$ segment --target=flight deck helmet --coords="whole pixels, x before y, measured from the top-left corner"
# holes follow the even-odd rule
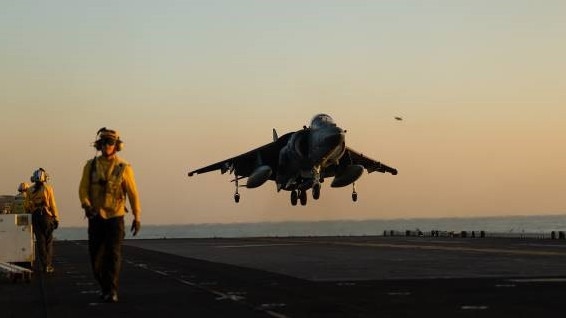
[[[29,188],[29,184],[25,182],[21,182],[23,183],[20,183],[17,190],[18,190],[18,192],[22,193],[26,192]]]
[[[48,174],[46,172],[43,168],[38,168],[40,169],[35,170],[32,175],[30,179],[30,181],[35,183],[38,182],[42,182],[40,183],[46,182],[49,178]]]
[[[94,143],[95,150],[101,151],[105,143],[110,142],[115,142],[115,151],[120,151],[124,148],[124,144],[116,130],[108,129],[104,127],[98,130],[96,139]]]

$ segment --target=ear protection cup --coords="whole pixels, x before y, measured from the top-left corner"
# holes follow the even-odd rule
[[[95,139],[94,146],[97,151],[101,151],[102,149],[102,141],[100,137],[101,133],[106,130],[106,127],[101,127],[97,132]]]
[[[94,146],[97,151],[101,151],[102,149],[101,140],[97,140],[94,142]]]
[[[122,150],[124,146],[124,144],[119,138],[116,142],[116,144],[115,148],[117,152]]]

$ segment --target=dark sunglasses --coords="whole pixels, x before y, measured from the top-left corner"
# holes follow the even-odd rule
[[[107,145],[112,146],[116,144],[116,140],[112,139],[102,139],[102,142],[101,140],[102,145]]]

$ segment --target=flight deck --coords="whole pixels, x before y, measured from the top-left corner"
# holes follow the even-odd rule
[[[566,242],[557,240],[539,239],[406,237],[323,237],[127,240],[124,247],[124,258],[119,304],[101,303],[97,297],[97,286],[91,275],[86,241],[60,241],[55,244],[55,276],[34,275],[30,283],[3,281],[0,285],[2,317],[155,317],[162,314],[171,317],[404,317],[424,316],[445,317],[529,317],[545,315],[561,316],[566,308]]]

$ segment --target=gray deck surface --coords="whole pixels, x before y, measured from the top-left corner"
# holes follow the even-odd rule
[[[124,261],[119,304],[100,303],[89,265],[86,241],[56,242],[55,275],[49,276],[34,274],[30,283],[2,281],[0,285],[0,317],[113,317],[278,317],[411,317],[421,316],[450,317],[521,317],[562,316],[566,310],[566,247],[565,241],[551,240],[480,238],[380,237],[315,237],[307,238],[178,239],[158,240],[127,240],[124,249]]]

